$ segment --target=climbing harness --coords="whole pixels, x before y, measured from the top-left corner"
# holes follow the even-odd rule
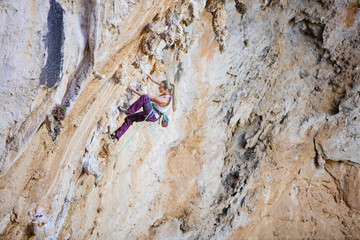
[[[76,208],[79,203],[89,191],[92,187],[99,179],[111,164],[115,161],[118,156],[128,144],[131,141],[134,136],[142,126],[143,124],[152,113],[154,110],[152,109],[145,119],[137,129],[126,143],[114,158],[105,168],[101,173],[90,186],[82,197],[77,201],[75,206],[70,215],[57,240],[59,240],[68,223],[72,216]]]
[[[157,119],[159,120],[159,124],[161,124],[163,128],[164,127],[167,127],[169,122],[169,119],[165,112],[163,112],[157,109],[154,105],[154,103],[152,104],[153,106],[153,108],[158,115],[159,115],[161,116]]]

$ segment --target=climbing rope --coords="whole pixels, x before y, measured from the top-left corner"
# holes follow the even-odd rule
[[[118,156],[128,144],[132,139],[134,136],[142,126],[143,124],[151,114],[153,112],[153,108],[150,113],[147,115],[145,119],[137,129],[132,135],[130,138],[118,153],[114,158],[105,168],[101,173],[90,186],[82,197],[77,201],[75,206],[70,215],[57,240],[59,240],[68,223],[72,216],[76,208],[79,203],[89,191],[92,187],[99,179],[107,169],[115,160]]]

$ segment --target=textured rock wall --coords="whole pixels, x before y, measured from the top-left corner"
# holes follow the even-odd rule
[[[8,47],[1,49],[1,101],[0,162],[0,237],[6,239],[52,239],[58,237],[77,201],[111,161],[117,157],[97,183],[80,202],[61,237],[67,239],[271,239],[275,238],[356,239],[360,237],[359,218],[359,149],[360,47],[359,42],[360,20],[359,3],[355,1],[200,1],[160,1],[155,4],[151,1],[51,1],[44,3],[30,1],[21,4],[10,1],[0,3],[1,20],[8,23],[1,26],[1,42]],[[129,104],[137,98],[125,90],[128,84],[151,94],[156,94],[156,87],[144,77],[144,73],[151,73],[160,79],[168,79],[176,85],[176,110],[170,113],[170,126],[165,130],[157,124],[145,123],[122,152],[118,153],[141,124],[134,124],[118,143],[106,137],[122,123],[124,116],[118,114],[116,106]],[[54,77],[49,74],[54,65]]]

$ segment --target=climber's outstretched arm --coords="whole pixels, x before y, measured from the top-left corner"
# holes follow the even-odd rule
[[[144,93],[143,93],[139,91],[138,91],[131,86],[129,85],[127,88],[135,93],[140,96],[144,95]]]
[[[159,104],[161,106],[165,106],[169,103],[170,99],[166,97],[167,98],[161,97],[156,97],[149,95],[148,96],[152,102]],[[131,86],[129,84],[128,89],[132,91],[138,95],[141,96],[145,94],[136,90]]]
[[[146,74],[149,79],[153,82],[158,85],[160,85],[160,82],[159,82],[154,79],[148,74]]]

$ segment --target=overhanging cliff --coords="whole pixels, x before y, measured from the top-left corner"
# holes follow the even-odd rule
[[[134,124],[118,143],[107,137],[122,123],[124,117],[115,109],[119,105],[127,105],[137,99],[125,89],[129,83],[150,94],[157,95],[156,87],[144,77],[147,72],[158,78],[170,80],[176,87],[176,109],[170,113],[170,125],[166,129],[155,123],[145,123],[92,190],[82,199],[62,235],[63,239],[296,239],[356,239],[360,237],[359,216],[360,179],[359,175],[360,123],[360,46],[359,42],[360,20],[359,2],[355,1],[200,1],[138,1],[134,0],[100,1],[29,1],[21,4],[11,0],[0,3],[1,35],[1,57],[0,208],[0,237],[4,239],[52,239],[58,237],[75,205],[102,170],[111,162],[140,124]]]

